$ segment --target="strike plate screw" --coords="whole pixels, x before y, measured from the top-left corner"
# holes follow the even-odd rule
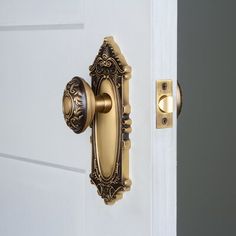
[[[162,84],[162,90],[166,90],[167,88],[167,83],[165,82],[163,83]]]
[[[167,118],[163,118],[162,120],[162,124],[165,125],[167,124],[168,119]]]

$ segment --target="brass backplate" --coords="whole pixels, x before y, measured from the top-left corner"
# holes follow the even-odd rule
[[[92,89],[95,96],[101,95],[105,93],[109,95],[112,102],[112,109],[107,113],[96,113],[92,125],[92,134],[91,138],[92,146],[92,168],[90,176],[92,183],[96,185],[99,194],[104,200],[106,204],[112,204],[121,198],[122,198],[123,192],[129,190],[131,185],[131,181],[129,178],[129,155],[130,143],[129,134],[131,131],[131,121],[129,117],[130,112],[129,95],[129,80],[131,77],[131,68],[127,63],[118,46],[112,37],[106,37],[93,64],[90,67],[90,75],[92,79]]]
[[[156,81],[156,128],[158,129],[171,128],[173,125],[173,93],[172,80],[160,80]]]

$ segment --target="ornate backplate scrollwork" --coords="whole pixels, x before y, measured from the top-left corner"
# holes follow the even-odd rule
[[[92,168],[90,176],[92,183],[96,185],[99,194],[104,200],[106,204],[111,204],[122,197],[124,191],[130,190],[131,183],[129,176],[129,155],[130,143],[129,134],[131,131],[131,121],[129,117],[130,112],[129,97],[129,80],[131,76],[131,68],[127,63],[118,46],[114,41],[112,37],[106,37],[94,62],[90,67],[90,75],[92,79],[92,89],[95,95],[96,96],[103,92],[107,87],[111,97],[114,109],[107,114],[96,114],[92,126],[92,135],[91,139],[92,143]],[[111,124],[109,119],[115,119],[112,126],[108,126]],[[98,129],[103,121],[103,130]],[[107,153],[105,148],[107,148],[111,151]],[[102,139],[104,140],[98,140],[98,138]]]

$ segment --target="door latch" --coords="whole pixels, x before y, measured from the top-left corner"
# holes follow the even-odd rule
[[[156,108],[156,128],[158,129],[171,128],[173,125],[173,113],[174,109],[173,88],[173,84],[172,80],[158,80],[156,83],[156,99],[157,103]],[[177,83],[177,92],[176,96],[177,100],[176,102],[177,106],[177,115],[178,117],[181,112],[182,106],[182,92],[179,83]]]

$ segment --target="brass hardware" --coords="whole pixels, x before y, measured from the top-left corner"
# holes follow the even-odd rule
[[[76,133],[82,133],[91,123],[94,117],[95,112],[107,113],[111,110],[112,106],[112,102],[110,97],[108,94],[104,93],[95,97],[92,90],[85,80],[79,77],[74,77],[67,85],[63,97],[63,111],[65,120],[68,126]]]
[[[160,112],[167,113],[173,113],[173,97],[171,96],[162,95],[164,96],[160,97],[159,102],[159,109],[162,111]]]
[[[157,102],[156,127],[159,129],[167,128],[171,128],[173,125],[173,109],[174,109],[172,81],[170,80],[160,80],[156,82],[156,90],[157,96],[156,100]],[[177,92],[176,96],[177,100],[177,115],[178,117],[181,112],[182,106],[182,92],[179,83],[177,83]]]
[[[129,178],[129,151],[131,144],[129,137],[131,130],[131,120],[129,116],[131,109],[129,103],[129,80],[131,76],[131,68],[127,63],[118,46],[115,42],[112,37],[106,37],[93,64],[89,67],[92,87],[91,89],[86,81],[79,77],[75,77],[68,83],[64,92],[63,101],[63,111],[65,120],[68,126],[76,133],[81,133],[90,125],[92,129],[91,144],[92,142],[92,168],[90,176],[92,184],[96,185],[99,194],[104,200],[106,204],[112,204],[116,201],[122,198],[123,192],[129,190],[132,182]]]
[[[176,95],[177,105],[177,116],[178,118],[182,110],[183,102],[183,96],[181,87],[178,81],[177,84],[177,91]]]
[[[157,106],[156,111],[157,109],[156,120],[156,126],[158,129],[167,128],[171,128],[173,125],[173,97],[172,80],[158,80],[156,83],[157,102]]]

